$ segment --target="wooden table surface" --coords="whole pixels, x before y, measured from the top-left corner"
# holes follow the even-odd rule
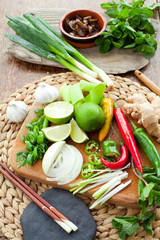
[[[64,69],[38,65],[25,62],[18,60],[13,57],[9,56],[5,53],[6,48],[9,40],[4,37],[4,33],[11,30],[10,29],[7,24],[7,20],[5,17],[6,14],[9,14],[13,16],[21,15],[28,10],[32,9],[43,8],[68,8],[72,9],[85,8],[93,9],[99,11],[101,10],[100,3],[108,1],[98,0],[82,0],[78,1],[74,0],[11,0],[0,0],[0,92],[1,90],[0,99],[0,104],[3,99],[9,97],[11,93],[15,92],[17,89],[22,88],[25,84],[30,83],[48,74],[58,73],[67,71]],[[159,78],[160,72],[160,29],[157,35],[158,48],[156,53],[149,63],[147,67],[143,68],[141,71],[153,81],[160,86],[160,82]],[[133,75],[133,71],[122,76],[128,77],[134,81],[137,81],[136,77]],[[147,3],[152,3],[156,2],[156,0],[146,0]],[[159,12],[155,13],[155,18],[159,19]]]

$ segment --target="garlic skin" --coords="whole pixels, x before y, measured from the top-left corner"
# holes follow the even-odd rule
[[[43,82],[41,82],[38,87],[35,92],[35,97],[37,101],[38,102],[42,104],[44,104],[52,102],[56,100],[59,96],[59,92],[56,87],[50,85]]]
[[[25,118],[27,114],[28,111],[27,106],[24,102],[20,101],[12,101],[10,102],[9,103],[7,109],[7,115],[8,119],[12,122],[22,122]]]

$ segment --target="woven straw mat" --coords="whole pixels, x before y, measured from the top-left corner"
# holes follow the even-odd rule
[[[14,100],[20,100],[25,102],[30,107],[34,100],[34,93],[38,83],[43,82],[56,86],[60,85],[64,82],[70,84],[72,84],[82,79],[73,73],[68,72],[66,73],[56,74],[49,76],[47,76],[30,84],[25,85],[23,88],[14,93],[8,98],[4,100],[0,107],[1,114],[0,119],[1,138],[0,145],[0,160],[11,168],[8,161],[9,156],[15,138],[21,126],[21,123],[10,123],[6,116],[6,111],[9,101]],[[1,174],[0,175],[0,236],[4,236],[8,239],[17,240],[23,239],[23,234],[20,222],[20,217],[24,209],[31,201],[23,193]],[[113,228],[111,221],[116,216],[133,216],[139,213],[139,209],[129,209],[111,204],[99,206],[92,211],[92,214],[97,224],[97,232],[94,240],[106,240],[119,239],[117,230]],[[114,82],[115,87],[111,91],[106,90],[107,95],[114,99],[118,97],[127,97],[138,92],[146,95],[150,90],[143,86],[126,78],[110,75],[110,77]],[[142,227],[138,231],[134,236],[128,237],[128,240],[152,240],[150,239],[159,240],[160,238],[160,207],[156,211],[157,217],[153,224],[153,235],[152,237],[147,234]],[[40,194],[52,187],[47,185],[32,181],[33,180],[23,179],[27,184],[39,194]],[[88,206],[92,204],[92,200],[87,197],[82,196],[78,195]]]

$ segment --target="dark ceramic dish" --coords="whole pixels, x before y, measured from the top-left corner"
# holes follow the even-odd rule
[[[86,48],[91,47],[95,45],[95,41],[106,28],[106,21],[105,17],[101,14],[95,11],[86,9],[81,9],[79,10],[74,10],[69,12],[62,17],[60,21],[60,28],[62,35],[66,41],[67,41],[72,45],[79,48]],[[74,36],[70,34],[70,33],[66,31],[66,20],[71,21],[69,20],[75,19],[77,15],[83,18],[87,16],[90,16],[96,19],[97,19],[97,23],[99,28],[98,32],[91,36],[84,37]]]

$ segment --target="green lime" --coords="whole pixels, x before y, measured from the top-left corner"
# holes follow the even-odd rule
[[[59,124],[63,124],[67,122],[71,119],[72,115],[73,115],[74,109],[73,105],[67,102],[62,101],[59,101],[48,104],[44,109],[44,113],[48,120],[52,122],[52,123]]]
[[[45,128],[41,130],[44,132],[46,138],[51,141],[53,142],[62,141],[69,137],[69,136],[71,132],[71,124],[69,123],[67,124],[59,125]]]
[[[72,118],[70,122],[71,124],[71,131],[70,136],[73,141],[77,143],[81,143],[86,141],[89,140],[89,139],[85,132],[83,132],[85,131],[81,129],[73,118]]]
[[[89,132],[95,131],[101,128],[104,122],[104,114],[102,108],[98,105],[94,103],[88,102],[80,105],[80,106],[77,110],[75,114],[76,122],[78,123],[79,127],[83,129],[84,131]]]

